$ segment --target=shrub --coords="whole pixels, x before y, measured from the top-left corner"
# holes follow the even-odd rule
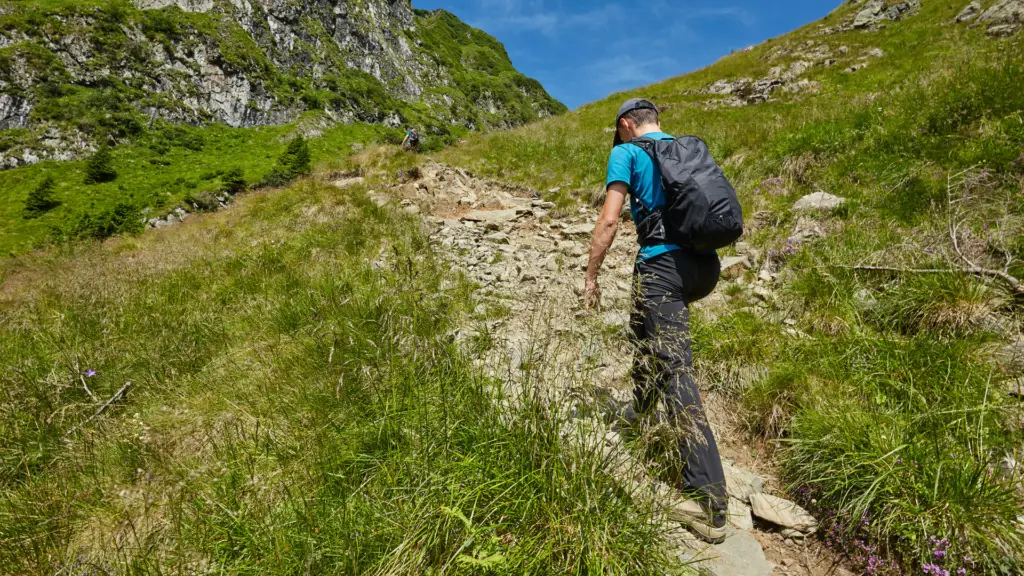
[[[236,167],[224,173],[221,179],[222,181],[222,185],[221,190],[226,193],[231,194],[235,194],[243,191],[248,187],[245,179],[243,169]]]
[[[141,232],[144,226],[139,208],[133,203],[129,201],[121,201],[113,206],[96,212],[88,212],[81,216],[75,224],[72,235],[76,237],[102,239],[124,233],[136,233]]]
[[[268,187],[281,186],[290,182],[300,175],[309,173],[311,169],[311,156],[307,142],[303,136],[299,135],[292,140],[279,158],[275,166],[263,179],[260,183],[260,187]]]
[[[213,211],[220,207],[220,202],[214,192],[206,191],[195,193],[189,193],[184,199],[185,203],[190,205],[193,209],[201,211]]]
[[[52,176],[47,175],[41,183],[34,189],[29,194],[26,201],[24,212],[26,218],[34,218],[40,216],[60,204],[55,200],[53,193],[55,186],[55,182]]]
[[[113,165],[113,159],[108,145],[103,145],[87,160],[86,167],[86,176],[84,182],[87,184],[95,184],[113,181],[117,178],[118,174]]]

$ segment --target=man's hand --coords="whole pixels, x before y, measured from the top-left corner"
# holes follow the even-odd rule
[[[583,295],[584,303],[584,307],[588,310],[600,310],[601,298],[601,292],[600,287],[596,280],[587,280]]]
[[[614,182],[608,188],[605,203],[593,234],[586,276],[586,283],[584,291],[584,306],[588,309],[595,310],[599,308],[601,293],[597,280],[600,268],[616,236],[618,220],[629,190],[624,182]]]

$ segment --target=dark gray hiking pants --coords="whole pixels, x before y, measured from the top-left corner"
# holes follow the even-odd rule
[[[637,350],[633,371],[637,412],[648,413],[654,409],[659,399],[663,401],[671,422],[676,425],[680,434],[679,448],[686,488],[698,492],[714,511],[725,512],[728,503],[724,473],[716,442],[703,409],[699,388],[694,380],[688,305],[709,295],[717,284],[720,272],[720,263],[717,255],[697,255],[684,249],[666,253],[635,264],[634,310],[631,319],[631,330]]]

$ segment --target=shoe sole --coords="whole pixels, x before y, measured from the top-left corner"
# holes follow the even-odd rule
[[[698,536],[702,540],[710,544],[716,545],[724,542],[726,538],[727,533],[725,528],[715,528],[694,520],[693,522],[683,522],[683,524]]]
[[[679,522],[690,530],[702,540],[710,544],[720,544],[725,541],[727,534],[726,527],[716,528],[706,523],[701,519],[682,513],[676,513],[672,519]]]

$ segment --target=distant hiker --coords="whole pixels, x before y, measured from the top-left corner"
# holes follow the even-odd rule
[[[414,151],[418,150],[420,142],[420,137],[417,131],[413,128],[409,128],[407,131],[402,143],[402,148]]]
[[[662,179],[666,169],[681,170],[680,159],[704,152],[696,161],[706,172],[684,179],[692,192],[705,175],[715,171],[722,182],[725,177],[710,158],[703,141],[689,136],[678,141],[661,130],[657,107],[645,99],[630,99],[620,108],[616,120],[616,136],[607,171],[605,204],[593,234],[584,297],[587,308],[600,307],[599,270],[616,236],[619,216],[627,196],[641,245],[634,270],[634,307],[630,322],[631,337],[638,350],[633,367],[635,411],[627,411],[627,420],[651,414],[660,399],[681,435],[679,446],[685,487],[694,497],[676,510],[686,512],[680,520],[703,538],[716,543],[724,539],[728,500],[723,469],[716,442],[702,406],[699,388],[694,381],[688,305],[709,295],[717,285],[721,264],[715,250],[707,248],[703,234],[715,236],[711,241],[721,247],[737,239],[737,223],[727,219],[708,224],[699,219],[697,232],[688,237],[703,248],[684,247],[668,241],[678,227],[667,213],[678,209],[678,203],[667,205],[666,185],[670,185],[674,203],[681,185]],[[706,197],[701,196],[705,214],[709,214]],[[727,230],[712,229],[725,221]],[[737,201],[727,207],[738,212]]]

